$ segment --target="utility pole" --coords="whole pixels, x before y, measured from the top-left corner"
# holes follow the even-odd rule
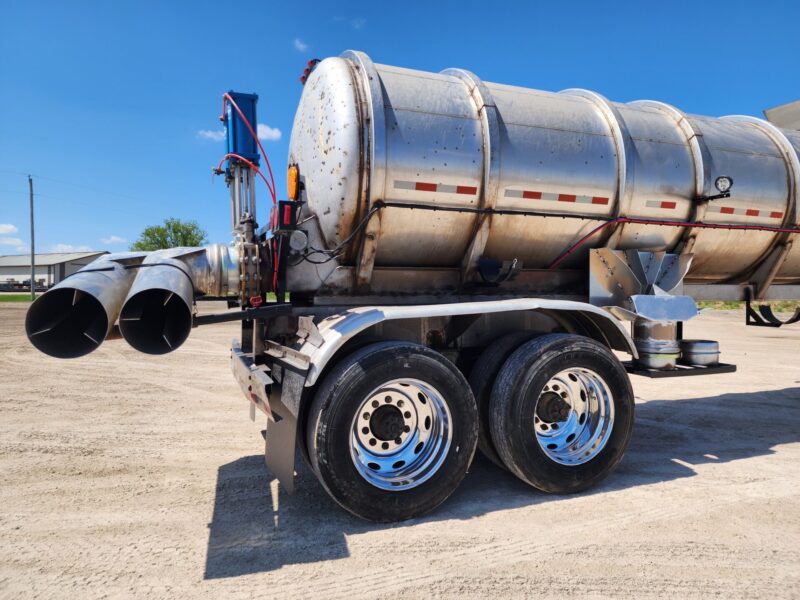
[[[31,175],[28,175],[29,189],[30,213],[30,237],[31,241],[30,246],[30,252],[31,268],[30,275],[31,301],[35,301],[35,251],[34,228],[34,202],[33,181]]]

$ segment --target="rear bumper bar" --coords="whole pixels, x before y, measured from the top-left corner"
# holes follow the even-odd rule
[[[256,365],[252,355],[243,352],[238,342],[234,340],[231,347],[231,364],[233,373],[245,396],[251,403],[251,417],[254,417],[254,409],[257,408],[274,420],[269,403],[270,391],[274,381],[269,374],[269,367]]]

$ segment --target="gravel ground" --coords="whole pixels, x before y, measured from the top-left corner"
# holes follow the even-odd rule
[[[566,498],[540,494],[479,457],[458,492],[432,515],[393,526],[364,523],[338,509],[301,464],[297,493],[288,497],[264,467],[259,423],[249,421],[247,404],[230,375],[227,349],[237,327],[223,324],[196,330],[183,348],[168,356],[152,357],[136,353],[123,342],[108,342],[89,357],[62,362],[35,352],[23,335],[24,304],[0,305],[0,596],[7,598],[191,597],[196,598],[283,597],[580,597],[783,598],[800,597],[800,368],[796,361],[800,328],[745,328],[741,312],[708,312],[687,326],[687,336],[721,340],[724,360],[740,365],[736,374],[657,381],[634,377],[638,416],[633,441],[619,469],[599,489]]]

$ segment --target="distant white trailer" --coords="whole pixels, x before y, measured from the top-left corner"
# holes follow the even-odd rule
[[[107,251],[88,251],[86,252],[60,253],[44,253],[35,255],[35,276],[37,285],[49,287],[58,283],[66,277],[87,265],[103,254],[107,254]],[[8,284],[12,285],[30,281],[30,254],[23,255],[10,255],[0,256],[0,286]]]

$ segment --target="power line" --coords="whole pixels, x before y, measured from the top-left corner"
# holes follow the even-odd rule
[[[33,173],[31,176],[44,180],[66,185],[109,196],[113,196],[137,202],[149,204],[151,202],[147,202],[139,198],[126,194],[100,189],[82,184],[54,178]],[[28,174],[17,171],[5,170],[0,170],[0,173],[28,176]]]
[[[98,209],[97,203],[93,203],[72,199],[68,199],[47,194],[37,193],[36,194],[36,198],[43,198],[60,202],[80,204],[91,208]],[[102,211],[108,211],[121,212],[151,219],[152,215],[146,215],[140,212],[131,210],[114,205],[102,205]],[[8,190],[0,190],[0,193],[7,194],[18,194],[27,195],[28,191]]]

